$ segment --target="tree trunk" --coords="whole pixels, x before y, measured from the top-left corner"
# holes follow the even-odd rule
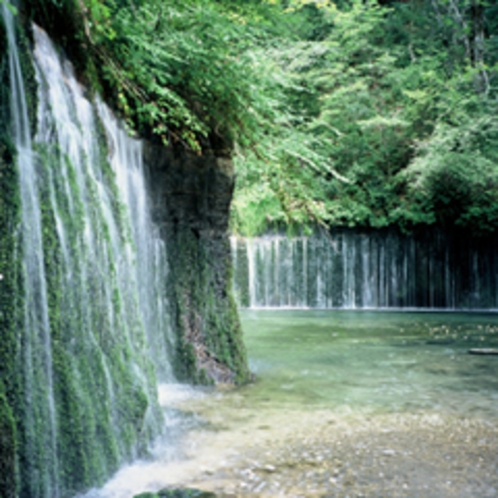
[[[484,7],[480,0],[472,0],[471,9],[471,24],[472,30],[470,35],[471,39],[472,53],[471,51],[472,65],[479,71],[476,75],[474,84],[477,92],[487,95],[489,91],[489,78],[485,66],[484,58],[485,54],[484,39],[485,41],[485,30]]]

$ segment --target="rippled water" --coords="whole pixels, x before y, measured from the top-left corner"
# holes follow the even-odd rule
[[[288,406],[297,405],[310,408],[325,407],[335,410],[351,412],[390,412],[395,411],[438,410],[463,414],[476,413],[495,418],[498,414],[498,356],[478,356],[467,354],[470,348],[498,348],[498,315],[492,314],[318,311],[244,311],[242,315],[251,368],[260,381],[245,389],[244,394],[251,403]]]
[[[125,468],[102,490],[89,493],[90,498],[126,498],[143,491],[155,491],[167,486],[190,486],[215,491],[223,496],[346,496],[393,497],[443,496],[448,497],[495,496],[498,490],[498,356],[476,356],[468,354],[470,348],[498,348],[498,316],[493,314],[417,313],[331,311],[244,311],[241,315],[251,369],[256,375],[255,383],[239,389],[202,390],[179,386],[162,387],[161,404],[168,407],[169,436],[157,446],[150,461],[142,461]]]

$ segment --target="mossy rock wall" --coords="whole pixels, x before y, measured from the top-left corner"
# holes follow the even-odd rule
[[[27,237],[23,237],[27,224],[22,222],[21,177],[11,131],[10,81],[7,44],[3,27],[0,19],[0,461],[0,498],[7,498],[68,498],[91,487],[103,484],[121,464],[142,454],[151,440],[159,433],[162,417],[157,400],[155,371],[151,361],[142,324],[138,318],[136,293],[126,292],[118,285],[109,232],[95,188],[88,175],[84,178],[89,196],[83,196],[75,179],[75,166],[56,141],[34,144],[34,167],[39,204],[43,253],[43,281],[46,288],[46,310],[50,334],[48,342],[38,329],[39,323],[30,328],[27,316],[34,307],[28,305],[28,273],[23,264]],[[18,23],[16,30],[32,137],[37,129],[38,91],[45,92],[44,85],[38,86],[33,65],[30,38]],[[101,130],[93,134],[98,142],[98,166],[105,189],[115,197],[113,206],[119,202],[114,174],[109,166],[106,138]],[[129,244],[126,216],[117,208],[112,213],[123,245]],[[84,223],[101,229],[95,236],[98,240],[97,251],[91,253],[84,240]],[[91,207],[84,222],[82,213],[84,201]],[[84,304],[90,298],[96,305],[84,310]],[[38,307],[43,299],[39,292],[35,312],[40,316]],[[53,386],[52,393],[47,380],[50,376]],[[64,244],[59,230],[65,233]]]
[[[23,267],[23,229],[19,173],[10,133],[10,93],[6,42],[0,27],[0,338],[0,498],[51,498],[55,495],[65,498],[102,483],[124,462],[138,456],[158,432],[161,417],[155,396],[155,374],[146,345],[146,337],[136,309],[136,296],[132,293],[127,297],[118,285],[109,232],[94,191],[88,183],[85,201],[76,180],[75,166],[57,143],[35,144],[37,187],[39,195],[47,312],[50,332],[50,355],[44,350],[47,343],[26,327],[27,281]],[[150,173],[150,185],[154,196],[155,216],[167,245],[170,273],[164,275],[170,298],[170,313],[177,332],[175,367],[178,378],[201,383],[218,382],[245,382],[249,376],[237,310],[231,292],[231,256],[227,233],[229,208],[234,184],[232,161],[209,152],[201,156],[149,144],[145,150]],[[30,38],[19,31],[21,59],[33,135],[36,129],[37,91],[43,92],[43,82],[38,89],[31,60]],[[99,145],[100,168],[106,191],[115,193],[116,187],[107,159],[105,133],[95,132]],[[82,201],[90,205],[84,222],[103,228],[98,235],[98,252],[91,254],[82,239]],[[119,209],[113,209],[120,240],[129,244],[125,219]],[[78,306],[90,295],[96,305],[87,313]],[[70,262],[86,262],[85,272],[75,266],[67,277]],[[48,374],[53,382],[53,393],[46,382]],[[46,402],[53,399],[53,413]],[[63,226],[64,242],[57,227]],[[104,264],[98,263],[99,254]]]
[[[9,101],[10,97],[7,49],[7,43],[4,27],[0,18],[0,339],[0,497],[11,498],[17,496],[18,457],[17,453],[18,439],[16,419],[19,415],[21,388],[21,375],[18,368],[20,349],[18,331],[21,324],[23,286],[19,256],[20,194],[15,150],[10,137],[10,127],[11,121]]]
[[[245,348],[242,339],[242,332],[232,291],[232,263],[228,232],[229,208],[233,192],[235,178],[233,165],[230,159],[208,151],[198,156],[182,149],[166,148],[149,142],[145,148],[145,159],[149,169],[155,221],[159,224],[168,249],[170,306],[177,333],[176,372],[180,379],[202,383],[215,382],[228,382],[243,383],[249,379]]]

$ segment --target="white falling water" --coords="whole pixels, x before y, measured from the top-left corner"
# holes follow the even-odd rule
[[[165,244],[151,218],[141,141],[128,136],[123,127],[97,96],[94,104],[76,78],[72,66],[59,55],[45,32],[34,26],[34,64],[38,85],[37,134],[31,138],[25,94],[12,14],[3,4],[2,11],[8,36],[13,137],[17,152],[22,208],[21,234],[24,274],[25,300],[22,377],[25,396],[20,427],[22,446],[19,450],[26,462],[21,467],[21,495],[42,498],[55,498],[102,482],[124,462],[136,457],[163,429],[163,415],[158,402],[157,379],[165,382],[174,380],[169,357],[173,343],[168,316],[166,286],[168,270]]]
[[[27,412],[26,426],[34,427],[39,419],[44,421],[44,443],[50,448],[46,453],[46,461],[42,469],[32,466],[33,472],[40,472],[48,495],[59,498],[58,477],[58,463],[56,443],[56,414],[54,396],[52,365],[52,354],[43,245],[40,200],[37,185],[37,173],[35,167],[24,85],[16,39],[13,15],[6,5],[1,5],[8,40],[12,122],[13,126],[13,141],[17,151],[17,162],[19,171],[22,217],[22,244],[25,296],[24,330],[24,375],[26,403],[33,408]],[[35,436],[28,432],[26,438],[27,451],[34,456],[36,448]],[[34,383],[43,383],[46,387],[40,398],[40,393],[34,387]]]
[[[107,134],[107,140],[113,153],[111,157],[111,165],[115,173],[118,187],[130,217],[132,232],[132,238],[136,256],[135,269],[135,278],[138,291],[139,305],[153,358],[161,381],[171,381],[173,376],[167,350],[173,346],[173,339],[168,318],[168,304],[166,298],[167,266],[167,257],[165,244],[151,218],[151,204],[147,193],[146,174],[143,163],[142,142],[131,138],[105,104],[98,98],[97,108]]]
[[[357,232],[350,230],[338,230],[330,233],[317,233],[308,237],[288,237],[281,235],[271,235],[249,239],[232,237],[231,245],[234,256],[234,290],[240,306],[255,308],[380,309],[386,308],[471,309],[495,309],[498,305],[498,259],[491,245],[477,242],[470,239],[463,242],[459,236],[446,235],[435,230],[418,236],[405,236],[392,232]]]
[[[48,147],[58,155],[57,172],[49,177],[53,182],[50,186],[53,213],[57,222],[59,240],[64,252],[66,287],[71,290],[66,297],[68,309],[74,309],[88,332],[89,347],[105,351],[108,341],[122,340],[126,348],[152,357],[162,380],[171,380],[172,376],[168,354],[172,342],[167,313],[166,288],[167,266],[165,245],[151,220],[140,141],[130,138],[106,106],[97,98],[97,114],[75,77],[71,65],[62,61],[45,32],[35,27],[35,57],[41,91],[39,116],[41,124],[37,139],[42,149]],[[131,361],[133,380],[153,398],[155,385],[150,383],[150,364],[139,364]],[[111,375],[110,359],[105,353],[101,357],[107,378]],[[119,378],[108,378],[108,388],[111,399]],[[102,338],[102,328],[106,328],[110,338]],[[112,415],[119,424],[119,414],[115,411]]]

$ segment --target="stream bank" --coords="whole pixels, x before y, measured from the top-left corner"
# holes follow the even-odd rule
[[[467,351],[474,346],[496,347],[498,340],[498,318],[495,314],[367,312],[337,311],[245,311],[241,313],[251,369],[256,375],[255,383],[239,388],[219,387],[210,391],[196,389],[170,403],[192,424],[178,441],[180,458],[159,458],[123,469],[119,478],[109,485],[105,493],[90,498],[125,498],[141,492],[184,487],[212,492],[221,497],[391,497],[495,497],[498,489],[498,411],[497,356],[471,356]]]
[[[498,488],[498,428],[485,420],[432,413],[376,415],[372,416],[340,415],[330,410],[308,411],[265,412],[255,415],[236,405],[237,395],[233,394],[233,420],[227,423],[226,418],[218,415],[216,403],[204,401],[195,405],[189,404],[183,408],[194,409],[209,422],[211,430],[200,430],[190,434],[186,443],[188,460],[177,465],[171,475],[179,476],[169,482],[175,486],[184,485],[213,492],[222,497],[251,496],[256,497],[275,496],[298,497],[456,497],[460,498],[496,496]]]

